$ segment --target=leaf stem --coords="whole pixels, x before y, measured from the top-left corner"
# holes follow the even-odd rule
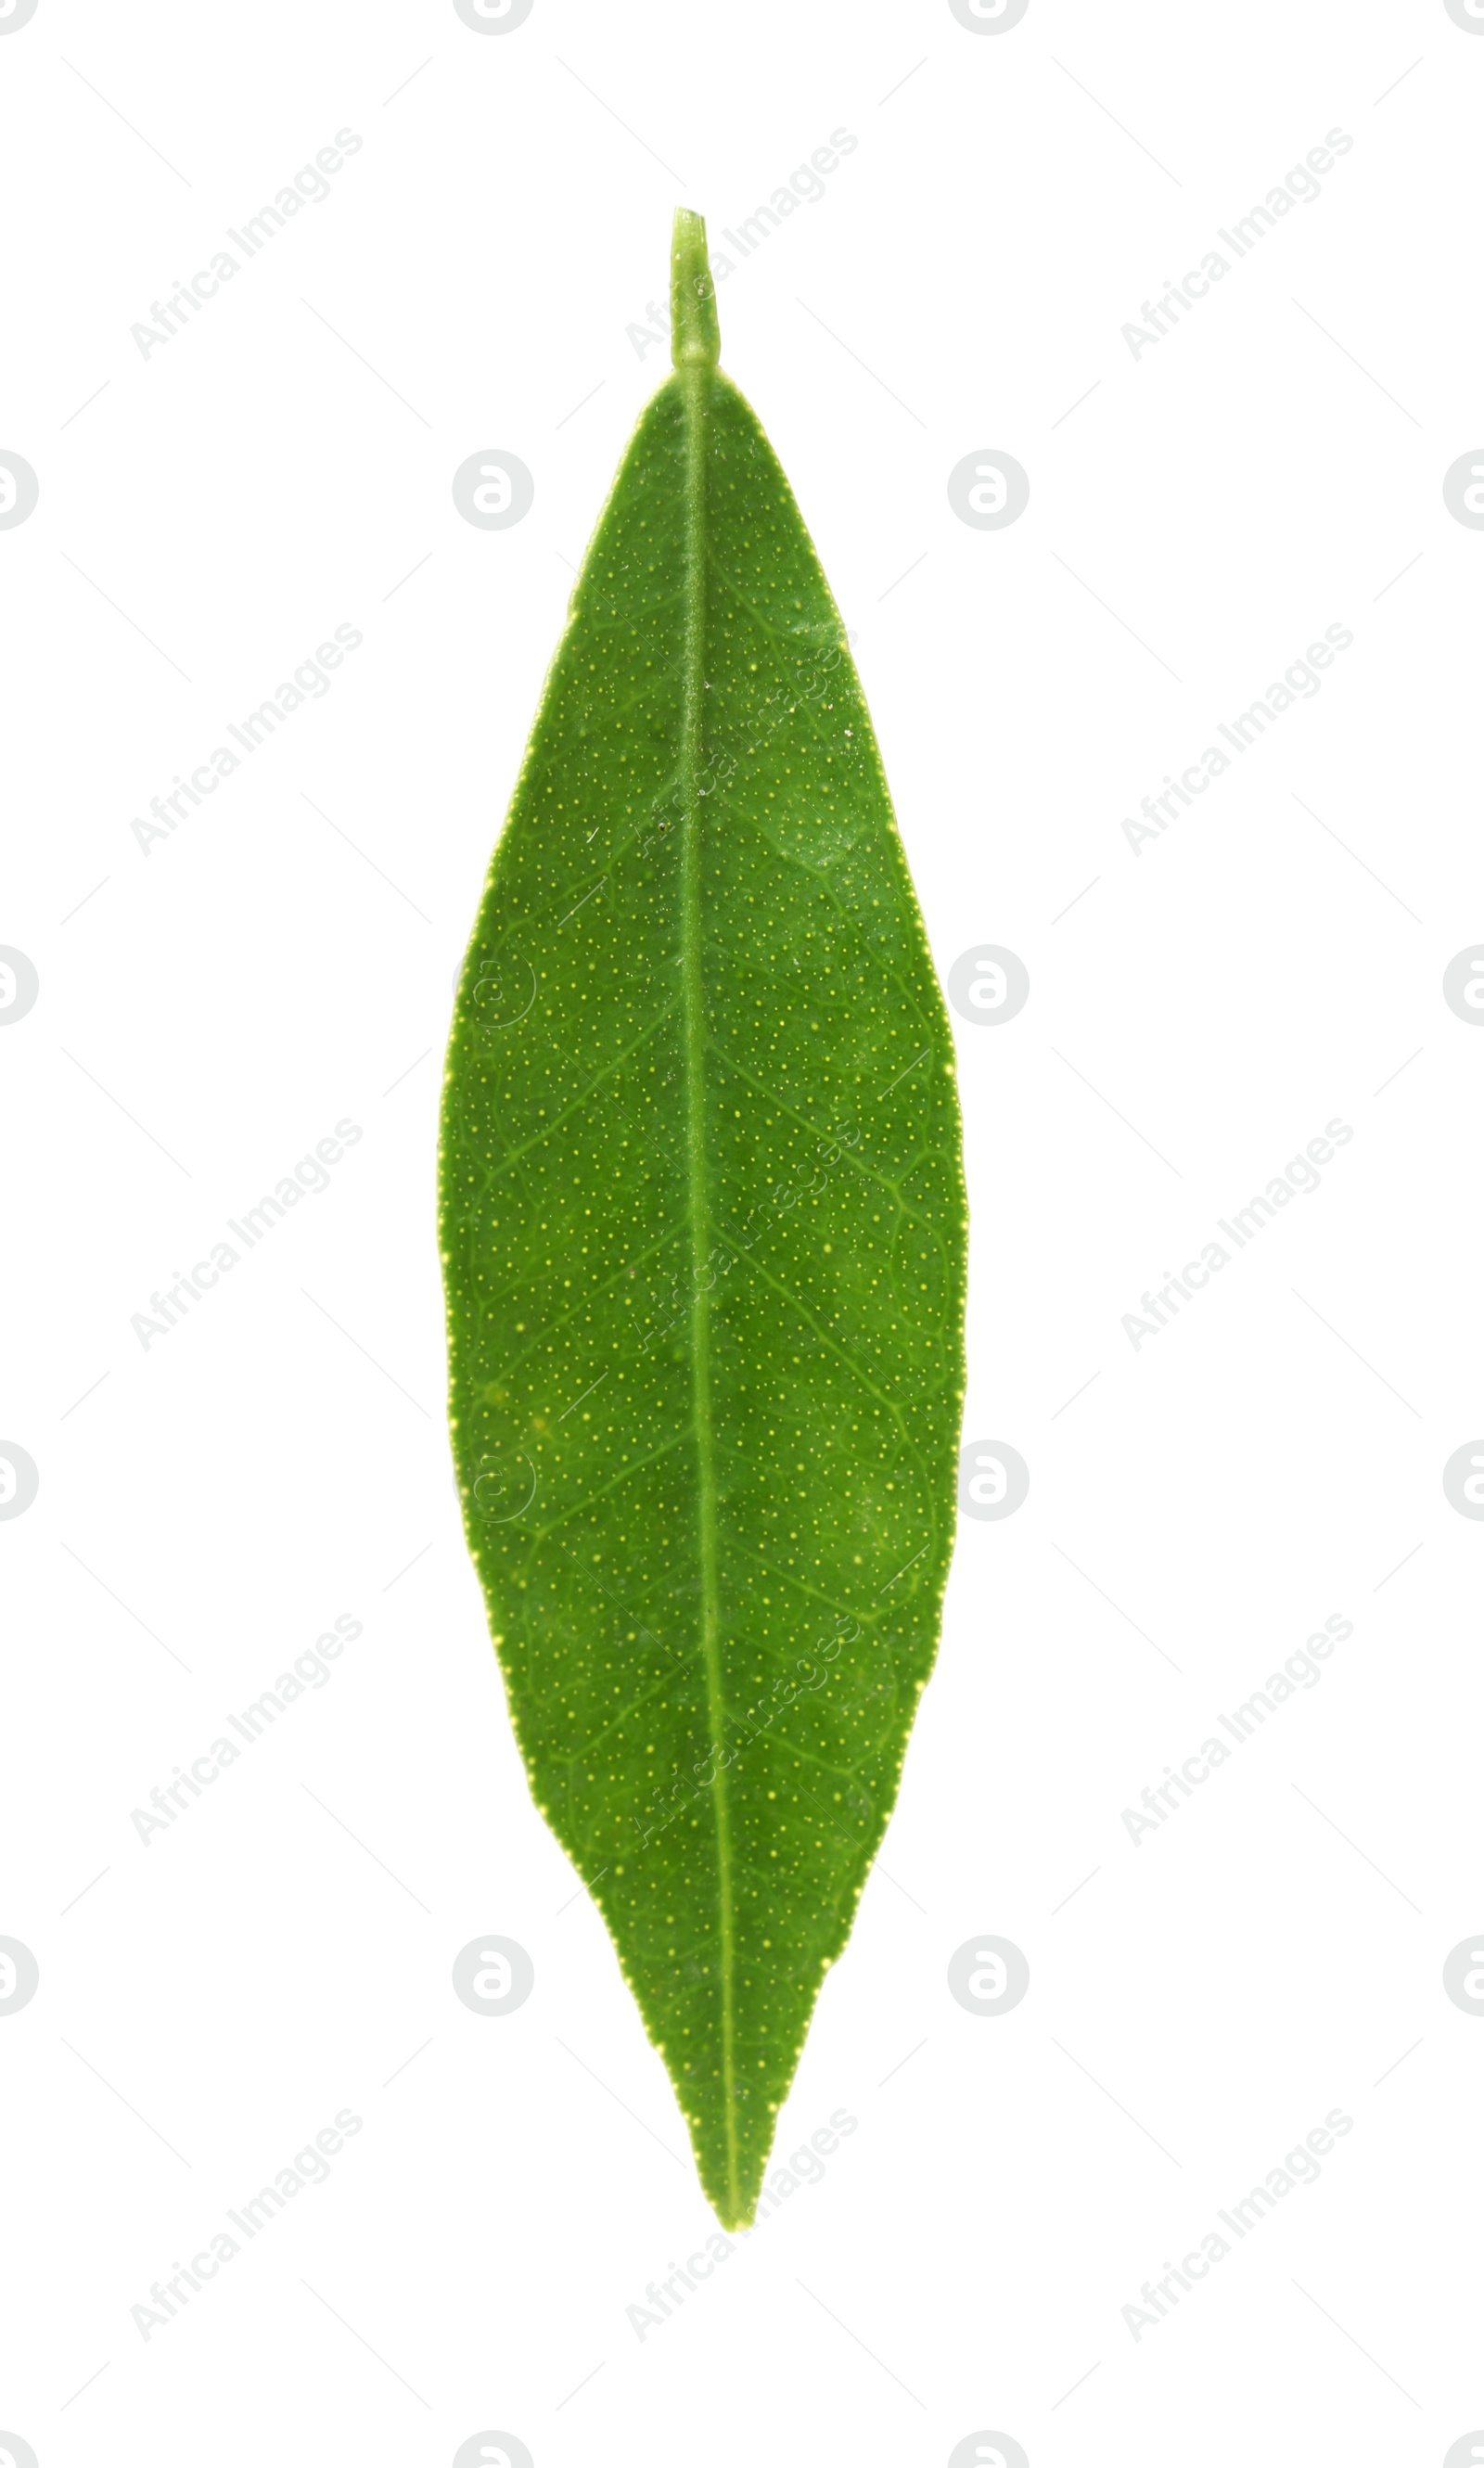
[[[714,281],[710,270],[703,217],[689,209],[676,208],[673,226],[671,294],[673,361],[676,369],[696,365],[714,369],[719,359],[719,332]]]

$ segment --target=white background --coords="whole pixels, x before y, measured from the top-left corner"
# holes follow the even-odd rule
[[[1478,1529],[1444,1498],[1443,1462],[1481,1431],[1479,1037],[1442,1001],[1445,963],[1484,934],[1477,693],[1484,538],[1447,512],[1442,475],[1484,437],[1477,270],[1484,47],[1435,0],[1257,0],[1241,10],[1045,0],[988,39],[934,1],[765,0],[746,10],[551,0],[491,40],[440,0],[267,0],[252,10],[44,0],[0,49],[6,366],[0,442],[39,474],[37,510],[0,537],[8,858],[0,938],[34,961],[40,998],[2,1038],[9,1274],[0,1432],[37,1462],[38,1498],[0,1531],[5,1588],[1,1929],[35,1952],[40,1990],[0,2027],[5,2143],[0,2419],[43,2463],[445,2462],[478,2429],[514,2433],[541,2468],[605,2461],[928,2463],[987,2428],[1057,2463],[1435,2462],[1484,2417],[1478,2234],[1484,2026],[1443,1994],[1444,1956],[1480,1923]],[[674,203],[734,227],[841,127],[858,146],[720,289],[723,352],[788,471],[851,628],[940,971],[982,942],[1024,958],[1031,1001],[998,1030],[958,1020],[973,1230],[967,1436],[1013,1443],[1032,1482],[1014,1519],[965,1524],[898,1813],[780,2121],[782,2158],[843,2107],[859,2129],[673,2317],[640,2340],[626,2310],[712,2230],[672,2096],[592,1908],[528,1798],[456,1519],[445,1433],[433,1200],[437,1085],[453,973],[581,552],[637,410],[666,361],[625,332],[662,293]],[[217,1787],[145,1848],[129,1816],[344,1611],[365,1634]],[[147,856],[129,825],[342,623],[364,644],[263,751]],[[343,2107],[364,2120],[331,2170],[147,2342],[129,2312]],[[1202,801],[1135,857],[1119,825],[1335,623],[1355,644]],[[364,1130],[331,1179],[148,1351],[130,1319],[343,1117]],[[1134,1846],[1120,1817],[1335,1612],[1355,1634],[1191,1802]],[[1178,1318],[1135,1352],[1120,1321],[1336,1116],[1354,1139]],[[143,357],[128,330],[346,126],[363,147],[177,337]],[[1119,330],[1337,126],[1353,149],[1173,332],[1135,359]],[[1122,2312],[1335,2107],[1354,2130],[1168,2318],[1134,2339]],[[1013,2015],[970,2015],[947,1996],[949,1954],[986,1930],[1025,1949],[1032,1988]],[[536,1993],[506,2020],[455,2001],[451,1959],[481,1930],[531,1951]],[[1030,472],[1029,511],[1000,533],[954,517],[948,468],[997,446]],[[530,466],[535,508],[502,533],[459,518],[451,473],[487,446]]]

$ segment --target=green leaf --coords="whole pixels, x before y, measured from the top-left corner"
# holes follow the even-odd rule
[[[718,324],[701,219],[677,214],[673,266],[674,371],[641,415],[581,573],[463,967],[447,1057],[440,1166],[453,1442],[467,1531],[534,1796],[597,1902],[689,2125],[703,2189],[726,2227],[748,2223],[823,1975],[840,1953],[895,1798],[916,1702],[932,1667],[951,1542],[961,1403],[966,1218],[951,1040],[863,698],[837,612],[783,472],[751,409],[717,366]]]

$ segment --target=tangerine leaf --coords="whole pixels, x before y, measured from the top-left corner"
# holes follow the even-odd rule
[[[839,1954],[897,1794],[911,1722],[934,1658],[951,1542],[962,1388],[966,1218],[951,1040],[870,722],[839,617],[785,476],[753,412],[718,365],[718,324],[701,218],[679,213],[673,255],[673,371],[639,418],[578,581],[461,973],[445,1077],[440,1178],[453,1447],[468,1536],[534,1797],[596,1901],[688,2122],[703,2190],[726,2227],[748,2223],[824,1974]]]

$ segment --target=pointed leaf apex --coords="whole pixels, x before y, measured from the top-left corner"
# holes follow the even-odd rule
[[[673,234],[671,297],[673,362],[676,368],[698,365],[715,368],[719,358],[719,333],[714,285],[709,264],[703,217],[692,210],[678,207],[674,215]]]

